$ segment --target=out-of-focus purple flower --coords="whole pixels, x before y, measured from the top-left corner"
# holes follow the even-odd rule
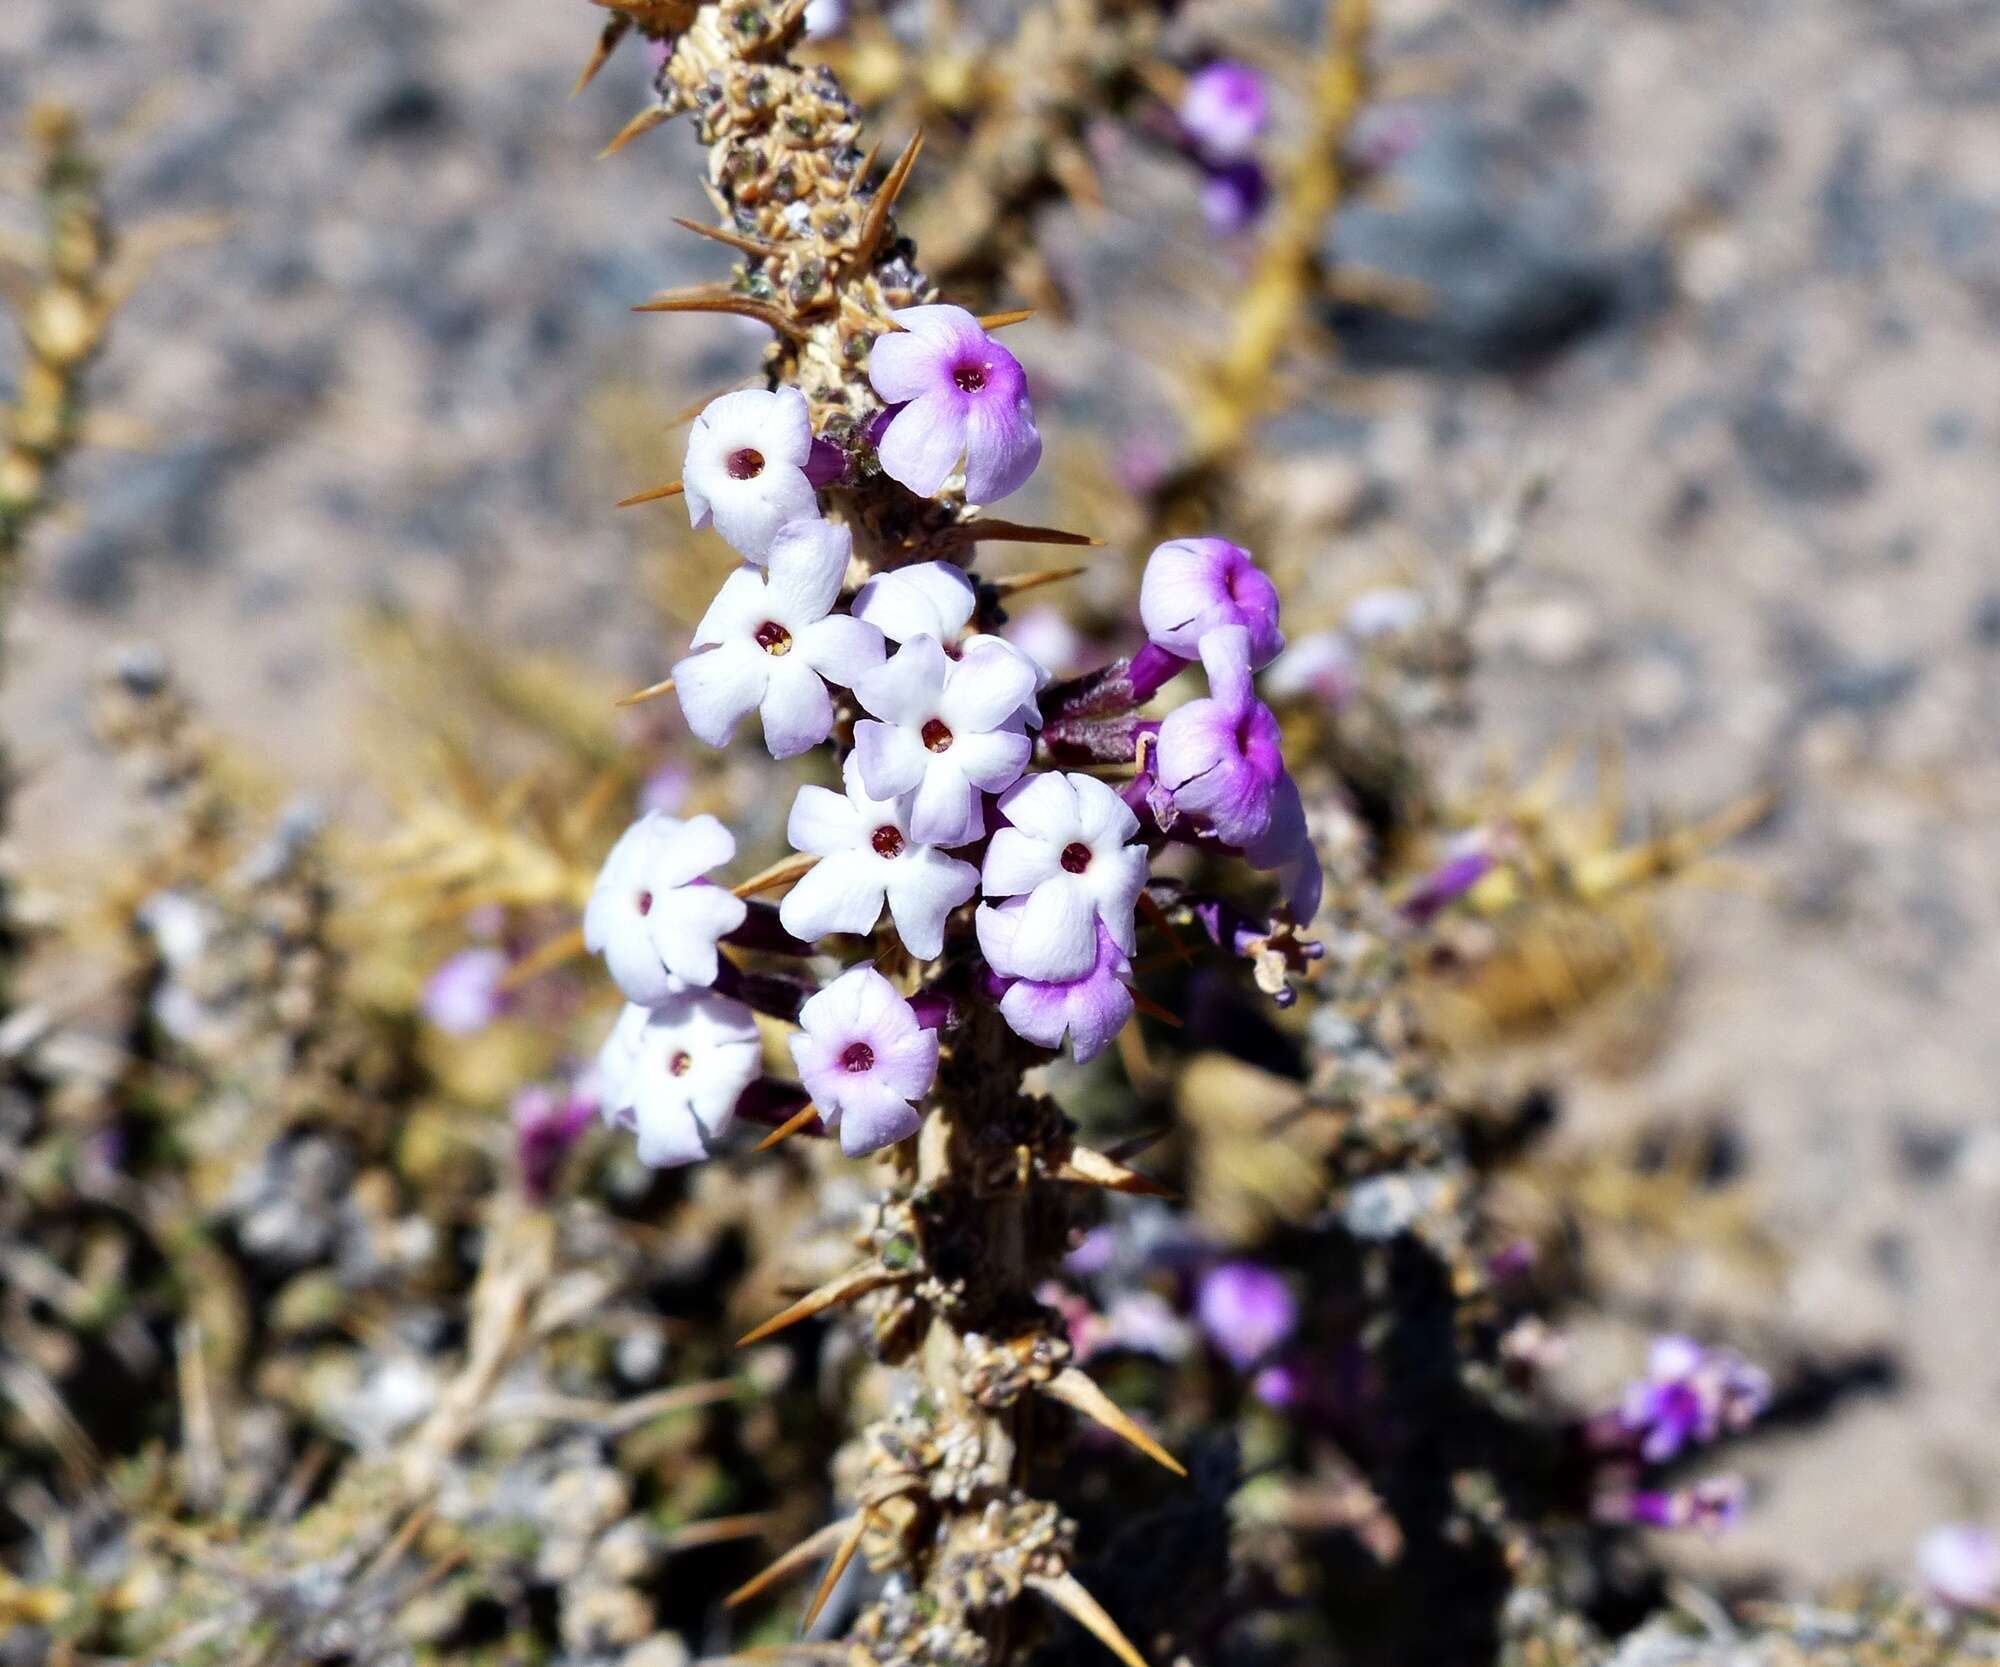
[[[1149,494],[1165,476],[1174,461],[1173,451],[1165,439],[1157,433],[1142,433],[1130,437],[1118,447],[1113,460],[1113,473],[1121,488],[1135,497]]]
[[[1684,1451],[1746,1428],[1770,1403],[1769,1377],[1729,1350],[1711,1350],[1684,1336],[1662,1336],[1651,1345],[1646,1378],[1628,1388],[1617,1412],[1617,1426],[1649,1464],[1664,1464]]]
[[[1206,173],[1200,192],[1200,202],[1207,224],[1218,236],[1231,237],[1239,235],[1253,225],[1261,215],[1269,197],[1268,179],[1262,168],[1254,160],[1242,160],[1214,168]]]
[[[1150,641],[1184,659],[1198,658],[1205,635],[1221,627],[1235,625],[1246,630],[1252,670],[1267,665],[1284,649],[1285,641],[1279,626],[1280,600],[1275,586],[1242,547],[1216,537],[1191,537],[1168,541],[1155,548],[1143,571],[1139,611]]]
[[[1136,1009],[1128,983],[1132,964],[1101,921],[1097,922],[1095,960],[1079,978],[1041,982],[1013,973],[1013,952],[1030,900],[1018,897],[997,906],[982,904],[974,917],[978,940],[991,970],[1005,985],[999,1004],[1003,1019],[1021,1037],[1049,1050],[1061,1048],[1066,1036],[1076,1061],[1087,1062],[1111,1044]]]
[[[803,1083],[828,1127],[838,1129],[844,1153],[858,1157],[908,1137],[918,1129],[922,1118],[912,1103],[929,1093],[935,1079],[939,1050],[937,1034],[922,1027],[911,1007],[883,975],[867,965],[854,967],[805,1003],[798,1016],[802,1031],[791,1039],[791,1049]]]
[[[1260,1368],[1252,1379],[1252,1392],[1260,1402],[1276,1410],[1290,1409],[1302,1401],[1304,1389],[1298,1369],[1290,1364],[1279,1363]]]
[[[530,1199],[539,1203],[548,1197],[557,1171],[572,1145],[600,1112],[600,1104],[587,1079],[560,1093],[544,1084],[527,1087],[516,1095],[510,1109],[515,1132],[516,1154],[523,1188]]]
[[[921,497],[933,496],[964,458],[967,501],[984,505],[1008,496],[1026,482],[1040,460],[1042,444],[1029,399],[1025,373],[1016,358],[983,330],[973,315],[958,306],[931,304],[897,310],[890,317],[903,329],[876,338],[869,356],[869,376],[875,391],[886,403],[899,406],[876,448],[884,472]]]
[[[1180,812],[1205,819],[1225,842],[1242,847],[1261,836],[1270,825],[1278,783],[1285,777],[1277,720],[1256,697],[1252,681],[1250,636],[1242,626],[1225,626],[1207,632],[1201,642],[1201,657],[1209,679],[1211,696],[1182,705],[1166,717],[1158,734],[1157,776]]]
[[[1962,1523],[1942,1525],[1925,1534],[1916,1551],[1916,1571],[1926,1592],[1938,1602],[1959,1610],[1985,1610],[2000,1607],[2000,1543],[1992,1533],[1977,1525]]]
[[[426,983],[422,998],[422,1011],[429,1022],[450,1035],[465,1036],[479,1033],[503,1014],[510,1002],[500,986],[510,965],[507,955],[497,948],[477,947],[459,951],[440,964]]]
[[[1704,1479],[1685,1489],[1661,1489],[1613,1490],[1600,1494],[1594,1503],[1594,1513],[1600,1521],[1673,1529],[1694,1529],[1712,1537],[1726,1532],[1740,1521],[1747,1503],[1747,1490],[1740,1476],[1726,1475]]]
[[[1240,1370],[1247,1371],[1267,1357],[1294,1333],[1298,1316],[1296,1303],[1283,1276],[1259,1264],[1237,1260],[1218,1264],[1202,1276],[1195,1304],[1200,1324],[1216,1348]]]
[[[807,37],[813,39],[825,39],[840,33],[848,24],[850,17],[850,7],[847,0],[809,0],[804,13],[804,26]]]
[[[637,809],[642,815],[655,810],[670,815],[675,814],[685,802],[692,780],[692,773],[686,766],[675,762],[665,762],[654,769],[641,784],[637,799]]]
[[[1230,161],[1247,157],[1269,122],[1269,100],[1262,75],[1249,65],[1233,60],[1217,60],[1189,76],[1178,111],[1181,124],[1194,146],[1210,161]]]
[[[1006,638],[1036,662],[1060,677],[1072,676],[1084,665],[1088,644],[1059,608],[1038,607],[1015,616],[1007,628]]]
[[[1264,690],[1274,700],[1286,701],[1310,696],[1335,707],[1352,698],[1358,685],[1352,646],[1342,634],[1332,631],[1319,631],[1293,641],[1265,671]]]
[[[1464,896],[1493,870],[1496,859],[1490,849],[1476,845],[1452,856],[1420,881],[1404,896],[1399,907],[1404,919],[1415,925],[1426,925],[1448,906]]]

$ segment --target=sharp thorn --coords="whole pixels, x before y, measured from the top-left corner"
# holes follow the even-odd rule
[[[617,14],[606,22],[591,56],[584,66],[571,91],[571,98],[579,96],[592,82],[610,58],[631,26],[630,17]]]
[[[1169,1010],[1154,1002],[1137,990],[1128,986],[1128,991],[1137,1012],[1176,1029],[1183,1028],[1183,1020]]]
[[[991,589],[1001,597],[1017,595],[1076,577],[1088,570],[1082,564],[1041,569],[1025,574],[1003,576],[991,581]]]
[[[663,105],[657,104],[647,107],[632,118],[597,155],[600,161],[616,154],[641,135],[670,119],[673,112]]]
[[[1017,323],[1026,321],[1034,316],[1036,308],[1021,308],[980,316],[977,321],[983,330],[991,331],[1007,327]]]
[[[801,1567],[830,1551],[842,1541],[854,1519],[840,1519],[823,1527],[781,1555],[758,1574],[723,1599],[725,1608],[735,1608],[748,1601]]]
[[[986,542],[1011,542],[1103,548],[1106,541],[1091,536],[1052,528],[1027,525],[996,519],[979,519],[960,523],[946,529],[932,543],[944,545],[953,545]]]
[[[1038,1592],[1092,1634],[1128,1667],[1147,1667],[1147,1663],[1111,1618],[1071,1573],[1053,1577],[1033,1573],[1024,1577],[1024,1584]]]
[[[653,685],[622,697],[615,702],[616,706],[622,708],[637,706],[672,692],[675,686],[675,680],[670,677]]]
[[[812,1122],[819,1114],[816,1106],[808,1102],[801,1110],[771,1132],[752,1149],[753,1154],[760,1154],[773,1148]]]
[[[1042,1386],[1042,1392],[1070,1407],[1123,1439],[1142,1453],[1179,1477],[1186,1478],[1187,1470],[1155,1441],[1086,1374],[1076,1367],[1068,1365]]]
[[[801,1634],[809,1631],[858,1550],[867,1529],[870,1513],[863,1507],[850,1521],[850,1525],[835,1554],[825,1571],[801,1622]]]
[[[871,259],[887,227],[894,204],[906,184],[924,141],[923,131],[920,127],[911,137],[875,194],[854,253],[854,259],[858,265]]]
[[[578,926],[541,945],[508,969],[498,982],[497,989],[503,993],[509,993],[547,972],[584,953],[586,948],[582,926]]]
[[[733,895],[740,899],[746,899],[795,883],[816,865],[820,858],[809,854],[801,853],[780,860],[732,888]]]
[[[626,497],[618,501],[614,507],[626,508],[683,495],[685,488],[683,482],[676,480]]]
[[[1087,1147],[1072,1145],[1067,1157],[1051,1172],[1054,1179],[1140,1196],[1176,1197],[1172,1190],[1104,1154]]]
[[[776,1514],[767,1512],[738,1515],[691,1522],[667,1534],[662,1542],[665,1550],[672,1551],[763,1535],[777,1524]]]
[[[791,316],[773,305],[723,291],[711,291],[661,295],[630,309],[640,313],[674,313],[727,314],[753,319],[784,335],[796,336],[801,326]]]
[[[740,1338],[736,1347],[748,1347],[809,1318],[884,1285],[895,1283],[903,1276],[870,1261],[818,1288]]]
[[[767,258],[777,253],[777,246],[761,239],[719,227],[712,226],[683,217],[674,216],[674,223],[695,234],[761,258]]]

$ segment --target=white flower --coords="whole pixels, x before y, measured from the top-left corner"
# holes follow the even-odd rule
[[[652,811],[631,826],[612,849],[601,870],[584,914],[585,947],[604,956],[612,978],[630,1001],[652,1006],[689,985],[712,985],[717,973],[717,940],[743,924],[748,906],[725,888],[697,881],[707,870],[734,858],[735,839],[714,815],[700,815],[686,822]]]
[[[832,932],[865,933],[873,930],[886,903],[903,944],[914,957],[929,960],[941,954],[945,917],[978,890],[977,869],[911,837],[907,800],[876,800],[867,794],[854,756],[844,765],[845,796],[814,785],[801,788],[790,814],[788,837],[795,848],[821,859],[792,889],[780,905],[780,922],[793,936],[810,942]]]
[[[753,562],[762,560],[779,528],[794,520],[818,518],[818,496],[804,472],[812,441],[809,412],[804,396],[794,387],[771,391],[752,389],[728,393],[711,402],[694,420],[684,464],[683,486],[693,525],[698,529],[711,523],[731,546]]]
[[[900,644],[922,634],[949,644],[963,631],[973,616],[976,598],[973,584],[963,569],[946,562],[928,562],[896,569],[871,577],[859,588],[853,603],[852,613],[878,627],[887,639]]]
[[[934,1083],[939,1051],[937,1035],[920,1025],[913,1010],[882,974],[867,966],[855,967],[805,1003],[798,1018],[803,1033],[792,1037],[790,1045],[804,1085],[828,1127],[838,1129],[844,1153],[856,1157],[908,1137],[918,1129],[922,1118],[911,1103],[927,1094]]]
[[[828,683],[849,686],[884,658],[882,635],[873,625],[832,611],[846,573],[852,536],[844,525],[813,519],[788,523],[771,541],[767,573],[747,566],[730,575],[701,621],[692,640],[697,651],[673,666],[675,685],[689,729],[710,746],[725,746],[736,724],[752,709],[760,710],[767,748],[775,759],[794,756],[827,739],[834,717]]]
[[[1080,978],[1091,970],[1097,955],[1097,927],[1100,920],[1116,948],[1131,955],[1136,945],[1134,908],[1148,876],[1148,855],[1143,847],[1127,843],[1138,833],[1138,819],[1116,792],[1103,782],[1084,774],[1035,773],[1020,781],[1000,798],[998,808],[1010,824],[994,832],[985,861],[982,884],[988,897],[1026,896],[1027,901],[1009,951],[1010,973],[1042,982]]]
[[[631,1004],[622,1013],[596,1060],[603,1116],[611,1125],[636,1131],[639,1160],[653,1167],[671,1167],[706,1158],[732,1123],[739,1098],[761,1071],[762,1048],[754,1017],[745,1005],[706,991],[676,993],[651,1009]]]
[[[918,842],[949,847],[977,840],[984,828],[980,792],[998,792],[1017,780],[1032,751],[1019,710],[1034,692],[1035,672],[1025,657],[1011,651],[952,662],[936,639],[919,635],[854,685],[854,693],[872,717],[856,724],[855,753],[866,790],[879,799],[912,794],[909,831]]]

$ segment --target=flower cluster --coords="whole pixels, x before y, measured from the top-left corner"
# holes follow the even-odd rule
[[[584,935],[630,1003],[598,1060],[603,1115],[635,1131],[645,1162],[675,1164],[706,1156],[746,1107],[790,1106],[859,1155],[910,1137],[936,1078],[942,1036],[966,998],[990,1000],[1024,1043],[1086,1060],[1107,1048],[1131,1017],[1141,908],[1223,909],[1174,880],[1149,900],[1154,854],[1176,841],[1276,871],[1296,925],[1318,908],[1319,866],[1272,718],[1252,680],[1282,649],[1276,590],[1243,550],[1220,539],[1177,539],[1152,554],[1139,603],[1148,644],[1134,657],[1061,682],[997,627],[996,595],[946,560],[869,571],[849,525],[822,514],[822,495],[878,472],[912,495],[987,504],[1020,488],[1042,453],[1022,365],[962,308],[929,304],[899,310],[873,344],[867,374],[885,409],[866,427],[815,437],[805,399],[793,388],[725,394],[700,413],[687,447],[684,493],[694,526],[713,526],[745,560],[708,607],[672,677],[690,731],[720,747],[754,711],[773,759],[834,743],[841,787],[802,786],[789,813],[789,889],[774,910],[708,878],[736,856],[734,837],[714,818],[649,810],[611,850],[585,912]],[[797,1027],[788,1046],[798,1085],[766,1080],[757,1013]],[[1199,663],[1209,691],[1155,720],[1143,712],[1173,677]],[[846,941],[866,940],[866,956],[819,989],[807,965]],[[786,975],[744,972],[736,951],[790,956]]]
[[[1269,194],[1268,180],[1254,150],[1269,121],[1269,99],[1262,75],[1249,65],[1231,60],[1216,60],[1189,76],[1177,113],[1187,148],[1203,172],[1202,207],[1211,227],[1220,234],[1233,235],[1246,229],[1260,215]]]

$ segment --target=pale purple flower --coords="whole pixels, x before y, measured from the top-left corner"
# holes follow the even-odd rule
[[[1618,1425],[1648,1463],[1664,1464],[1689,1447],[1704,1445],[1747,1427],[1770,1403],[1769,1377],[1728,1350],[1711,1350],[1688,1338],[1669,1335],[1655,1339],[1650,1349],[1646,1377],[1626,1390],[1617,1414]]]
[[[1089,646],[1086,640],[1060,609],[1045,606],[1031,609],[1014,616],[1007,629],[1007,639],[1057,676],[1071,676],[1084,668]]]
[[[1248,155],[1269,121],[1269,102],[1262,75],[1246,63],[1219,59],[1189,76],[1178,111],[1182,127],[1203,155],[1212,160],[1234,160]]]
[[[598,1056],[597,1073],[605,1121],[637,1133],[637,1156],[652,1167],[676,1167],[708,1157],[733,1122],[737,1101],[761,1071],[762,1046],[751,1010],[741,1003],[704,990],[689,990],[671,995],[651,1008],[632,1005],[624,1009]]]
[[[1269,196],[1269,181],[1262,167],[1254,160],[1245,159],[1222,164],[1207,171],[1198,196],[1204,217],[1211,230],[1219,236],[1234,237],[1248,229],[1261,216]]]
[[[831,932],[866,933],[873,930],[886,903],[904,947],[917,959],[933,959],[942,952],[944,919],[978,890],[978,869],[910,836],[908,800],[876,800],[865,791],[856,757],[850,755],[843,766],[844,795],[811,784],[801,788],[790,813],[788,836],[795,849],[821,859],[791,890],[780,905],[780,920],[786,931],[809,943]]]
[[[976,599],[973,583],[962,568],[947,562],[927,562],[896,569],[870,577],[858,590],[852,606],[853,615],[876,627],[889,641],[900,644],[922,634],[946,644],[955,640],[972,618]]]
[[[982,505],[1007,497],[1027,481],[1040,459],[1042,448],[1020,363],[981,328],[975,316],[956,306],[933,304],[901,309],[890,316],[903,330],[878,337],[870,350],[869,373],[874,390],[886,403],[899,406],[876,448],[884,472],[921,497],[934,496],[964,457],[966,499]]]
[[[1264,675],[1264,689],[1272,699],[1285,701],[1310,695],[1332,705],[1339,705],[1354,696],[1358,682],[1352,645],[1342,634],[1332,631],[1314,632],[1291,643],[1271,664]]]
[[[1347,631],[1358,640],[1367,641],[1406,634],[1421,624],[1429,608],[1421,592],[1406,587],[1377,586],[1358,595],[1349,603],[1344,621]]]
[[[852,1158],[908,1138],[921,1125],[921,1115],[913,1103],[928,1094],[935,1080],[939,1051],[937,1034],[921,1026],[911,1006],[881,973],[866,965],[851,969],[804,1004],[799,1015],[801,1033],[791,1038],[791,1049],[804,1086],[826,1126],[839,1132],[843,1151]]]
[[[1444,862],[1414,885],[1399,904],[1399,911],[1411,924],[1424,925],[1469,892],[1495,868],[1496,856],[1476,831],[1470,841],[1460,841]]]
[[[1275,796],[1284,773],[1277,720],[1256,697],[1252,679],[1249,631],[1240,626],[1221,626],[1204,634],[1200,654],[1208,676],[1211,696],[1182,705],[1166,717],[1158,734],[1156,775],[1180,812],[1205,819],[1225,842],[1242,847],[1259,838],[1271,824]]]
[[[1294,923],[1303,926],[1314,920],[1323,899],[1324,876],[1318,850],[1312,839],[1298,787],[1288,773],[1281,776],[1272,794],[1270,819],[1264,831],[1244,846],[1244,858],[1254,868],[1273,872],[1278,880],[1282,897]]]
[[[779,529],[792,521],[819,517],[818,497],[805,471],[813,440],[806,398],[796,387],[773,390],[746,389],[726,394],[711,402],[694,420],[684,463],[683,486],[693,526],[700,528],[711,524],[746,559],[761,563]]]
[[[809,0],[804,12],[804,27],[806,36],[811,39],[825,39],[840,33],[850,21],[850,8],[847,0]]]
[[[1196,1313],[1202,1327],[1218,1350],[1240,1370],[1246,1371],[1265,1359],[1291,1336],[1299,1320],[1296,1303],[1284,1278],[1273,1270],[1253,1262],[1239,1260],[1219,1263],[1204,1274],[1197,1289]]]
[[[1073,979],[1044,981],[1023,977],[1013,970],[1012,952],[1028,905],[1026,899],[1017,898],[998,905],[980,905],[974,920],[981,950],[994,974],[1006,984],[1000,1003],[1001,1016],[1015,1033],[1041,1047],[1056,1051],[1067,1039],[1077,1062],[1086,1062],[1108,1047],[1132,1016],[1136,1006],[1127,982],[1133,973],[1130,961],[1099,922],[1095,928],[1095,959],[1082,975]]]
[[[981,878],[989,898],[1024,897],[1025,903],[1008,956],[1011,974],[1044,982],[1081,978],[1097,961],[1097,931],[1100,926],[1128,957],[1136,948],[1135,908],[1148,874],[1148,852],[1131,842],[1140,830],[1137,818],[1118,792],[1089,775],[1040,772],[1026,776],[1001,796],[997,807],[1009,824],[993,833]]]
[[[726,889],[700,880],[708,870],[735,857],[735,838],[716,817],[704,814],[684,822],[658,812],[650,812],[633,824],[614,846],[598,876],[583,917],[586,948],[603,955],[612,977],[628,1000],[645,1006],[659,1002],[688,985],[707,986],[715,981],[718,965],[716,940],[744,924],[748,906]]]
[[[505,953],[497,948],[476,947],[457,952],[439,965],[425,984],[421,1008],[430,1023],[446,1033],[461,1036],[476,1034],[498,1019],[509,1004],[501,985],[511,963]]]
[[[1158,546],[1147,561],[1140,589],[1140,616],[1151,642],[1189,661],[1199,656],[1202,640],[1212,630],[1233,624],[1247,631],[1253,670],[1269,663],[1284,649],[1285,640],[1278,626],[1280,604],[1277,589],[1243,548],[1218,537],[1174,539]]]
[[[904,644],[894,656],[856,680],[853,693],[872,716],[855,724],[855,753],[866,790],[877,799],[912,794],[909,833],[921,843],[949,847],[975,841],[985,831],[981,792],[999,792],[1017,781],[1033,750],[1020,710],[1035,692],[1035,670],[1023,656],[994,654],[953,662],[935,638],[919,636]]]
[[[1599,1521],[1634,1524],[1667,1529],[1695,1529],[1713,1538],[1738,1524],[1747,1503],[1747,1490],[1740,1476],[1724,1475],[1704,1479],[1684,1489],[1611,1490],[1599,1495],[1592,1507]]]
[[[744,566],[730,576],[700,622],[693,639],[696,652],[674,665],[673,676],[689,730],[711,746],[725,746],[736,724],[753,709],[760,712],[767,748],[775,759],[794,756],[827,739],[835,719],[828,684],[848,687],[884,660],[882,634],[867,622],[833,612],[847,569],[853,535],[843,524],[813,520],[791,522],[777,532],[769,546],[767,571]]]
[[[1991,1532],[1970,1523],[1940,1525],[1925,1535],[1917,1547],[1916,1568],[1923,1587],[1935,1600],[1957,1610],[1985,1610],[2000,1606],[2000,1543]]]
[[[692,774],[685,764],[670,761],[659,765],[643,781],[638,792],[637,807],[642,812],[658,810],[669,814],[676,813],[685,802],[692,780]]]

